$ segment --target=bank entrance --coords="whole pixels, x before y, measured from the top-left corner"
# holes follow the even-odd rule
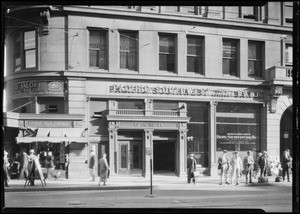
[[[157,140],[153,142],[153,167],[154,173],[159,173],[157,174],[164,173],[175,173],[175,169],[176,157],[175,148],[176,142],[174,141],[161,141]]]

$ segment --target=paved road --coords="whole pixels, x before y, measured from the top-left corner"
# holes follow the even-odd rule
[[[19,192],[5,192],[6,207],[46,207],[77,208],[183,208],[187,209],[194,208],[213,208],[217,209],[224,208],[234,208],[246,209],[257,208],[262,209],[267,212],[292,212],[292,186],[234,186],[224,186],[213,189],[208,189],[195,185],[187,185],[177,189],[166,186],[153,189],[153,197],[145,197],[150,195],[150,191],[145,189],[143,190],[111,190],[55,191]]]

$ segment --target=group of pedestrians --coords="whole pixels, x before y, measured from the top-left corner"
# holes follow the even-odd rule
[[[101,182],[103,182],[103,185],[106,186],[106,183],[109,176],[109,172],[110,168],[107,161],[106,157],[106,153],[103,153],[100,158],[98,162],[98,167],[96,167],[96,158],[95,153],[92,149],[90,153],[89,170],[92,182],[96,181],[96,170],[99,169],[99,177],[100,177],[98,185],[100,186]]]
[[[258,160],[254,161],[251,151],[247,151],[247,155],[242,159],[238,156],[239,152],[234,150],[232,159],[227,158],[227,150],[223,150],[222,155],[218,159],[218,168],[220,171],[220,185],[224,184],[224,178],[226,184],[232,184],[239,185],[239,181],[243,174],[245,174],[246,184],[252,183],[252,178],[258,175],[262,178],[266,178],[268,176],[268,172],[270,163],[266,150],[261,153],[258,153],[257,159]],[[285,179],[286,175],[289,183],[290,181],[290,177],[292,165],[292,159],[289,149],[284,151],[281,163],[283,182]],[[254,176],[254,169],[256,170],[256,174]],[[229,176],[232,179],[229,183]],[[231,173],[229,173],[231,167]]]

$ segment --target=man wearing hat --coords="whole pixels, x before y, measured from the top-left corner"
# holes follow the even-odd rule
[[[30,185],[33,186],[34,186],[35,172],[35,159],[37,159],[37,157],[34,153],[34,150],[32,149],[29,150],[28,163],[28,178],[30,182]]]
[[[233,184],[236,178],[236,185],[239,185],[239,178],[241,175],[242,170],[243,166],[241,158],[238,155],[238,151],[234,151],[236,152],[233,152],[233,156],[230,162],[231,166],[232,166],[232,170],[231,174],[232,176],[231,183]]]
[[[251,155],[251,151],[247,151],[247,155],[244,159],[243,161],[245,173],[246,179],[246,184],[248,184],[248,175],[249,177],[249,183],[252,183],[253,169],[254,165],[254,161],[252,156]]]
[[[187,162],[187,170],[188,178],[188,182],[189,184],[192,178],[193,178],[193,182],[195,185],[195,178],[194,173],[196,170],[196,160],[194,158],[194,154],[190,154],[189,157],[190,157]]]
[[[267,155],[267,153],[268,152],[264,151],[262,153],[262,157],[261,155],[258,161],[258,164],[260,168],[260,177],[266,177],[267,173],[267,171],[269,163]]]
[[[227,150],[223,150],[223,151],[222,155],[218,158],[218,169],[221,170],[220,177],[220,185],[224,184],[223,183],[223,176],[225,176],[225,180],[226,184],[229,184],[228,179],[229,162],[229,160],[226,155],[227,155]]]
[[[8,168],[9,164],[7,154],[8,156],[8,151],[7,153],[4,149],[3,165],[4,175],[4,181],[5,187],[9,187],[8,183],[9,177],[8,172]]]

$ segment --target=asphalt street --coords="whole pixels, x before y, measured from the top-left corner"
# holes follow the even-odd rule
[[[167,186],[161,186],[153,189],[151,196],[149,189],[119,190],[99,190],[65,191],[46,191],[24,192],[5,192],[5,207],[8,208],[69,208],[103,208],[107,209],[122,208],[157,208],[166,209],[170,208],[181,209],[237,209],[261,209],[267,212],[292,212],[292,186],[269,185],[267,186],[250,185],[246,186],[229,186],[225,185],[214,188],[207,189],[200,185],[181,185],[179,188]]]

